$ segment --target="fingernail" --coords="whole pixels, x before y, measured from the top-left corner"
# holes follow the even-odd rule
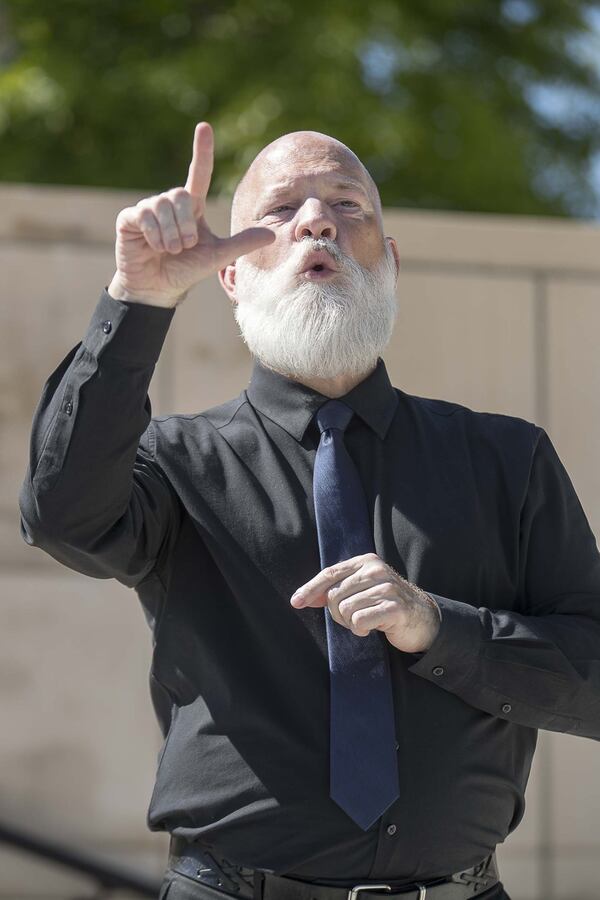
[[[302,606],[304,601],[304,595],[300,592],[295,592],[290,599],[291,603],[296,606]]]

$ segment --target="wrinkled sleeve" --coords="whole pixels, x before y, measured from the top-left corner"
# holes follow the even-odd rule
[[[540,428],[533,452],[528,484],[520,516],[518,611],[479,607],[429,592],[440,608],[442,622],[434,643],[409,670],[431,681],[487,713],[526,726],[579,735],[600,741],[600,556],[594,536],[571,481],[546,432]]]
[[[21,536],[29,545],[40,548],[67,567],[96,578],[115,578],[130,588],[139,584],[158,564],[177,531],[180,509],[175,493],[156,460],[151,406],[147,391],[175,309],[165,309],[115,300],[104,288],[82,341],[71,350],[46,382],[33,417],[27,470],[19,494]]]

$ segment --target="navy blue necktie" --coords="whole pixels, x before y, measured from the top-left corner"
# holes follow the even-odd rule
[[[388,654],[384,633],[374,630],[364,637],[337,623],[325,607],[330,676],[330,796],[363,830],[367,830],[398,797],[399,791],[392,690]],[[366,500],[358,472],[345,447],[343,433],[354,412],[340,400],[329,400],[315,413],[321,436],[315,459],[313,482],[314,503],[322,568],[358,555],[375,551]]]

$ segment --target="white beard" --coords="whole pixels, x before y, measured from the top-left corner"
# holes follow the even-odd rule
[[[294,378],[330,378],[345,374],[359,375],[372,370],[391,336],[398,308],[395,289],[396,273],[394,257],[386,241],[384,256],[371,271],[340,251],[332,240],[306,238],[297,244],[289,259],[275,270],[258,269],[241,256],[236,263],[236,292],[238,301],[234,308],[234,316],[250,352],[267,367]],[[304,259],[315,250],[326,250],[333,258],[340,273],[330,282],[299,281],[298,272]]]

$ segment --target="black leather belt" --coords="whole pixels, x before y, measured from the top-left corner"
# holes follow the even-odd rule
[[[381,882],[359,883],[349,887],[338,887],[312,882],[237,865],[224,858],[212,849],[207,849],[196,843],[190,843],[179,837],[171,836],[168,865],[170,869],[218,891],[250,900],[390,900],[396,896],[406,900],[469,900],[488,890],[500,881],[494,852],[478,864],[462,871],[429,882],[402,884],[398,882]]]

